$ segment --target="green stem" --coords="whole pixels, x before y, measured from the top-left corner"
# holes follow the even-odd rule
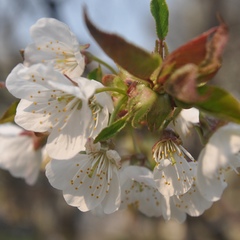
[[[91,54],[91,58],[92,60],[97,62],[103,65],[111,71],[112,73],[117,75],[117,73],[113,67],[112,67],[108,64],[95,56]]]
[[[165,129],[166,129],[170,122],[171,122],[172,118],[170,119],[166,119],[163,123],[160,128],[160,132],[161,132]]]
[[[136,137],[133,131],[133,128],[130,127],[130,134],[132,138],[132,141],[135,154],[136,153],[141,153],[140,149],[137,143]]]
[[[181,111],[183,109],[181,108],[176,108],[173,114],[173,116],[170,116],[172,117],[166,119],[163,123],[160,128],[160,131],[162,131],[168,126],[170,122],[175,120],[175,119]]]
[[[194,124],[194,127],[199,137],[200,141],[203,146],[205,146],[207,142],[208,141],[204,138],[202,129],[201,128],[198,124]]]
[[[96,89],[95,93],[97,94],[98,93],[109,91],[113,92],[117,92],[121,94],[126,96],[126,92],[123,90],[118,88],[110,87],[103,87],[105,88],[100,88]]]
[[[126,95],[122,97],[119,101],[117,105],[114,109],[113,113],[112,113],[109,121],[109,125],[111,125],[115,119],[121,107],[127,99],[127,96]]]

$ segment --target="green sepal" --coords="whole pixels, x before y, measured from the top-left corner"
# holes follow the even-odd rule
[[[137,84],[135,81],[130,87],[128,93],[129,98],[128,105],[128,113],[133,127],[137,128],[145,118],[150,110],[157,99],[158,94],[151,89],[147,87],[143,84]]]
[[[121,77],[117,75],[107,74],[109,75],[105,75],[102,79],[102,84],[103,82],[104,86],[109,87],[121,89],[125,91],[127,91],[127,85],[126,85]]]
[[[115,135],[119,132],[126,126],[127,122],[125,117],[118,120],[109,126],[105,128],[100,132],[96,138],[95,137],[94,143],[96,143],[100,141],[104,141],[107,140]]]
[[[156,24],[156,29],[157,35],[160,40],[164,40],[168,32],[168,25],[169,13],[167,4],[165,0],[152,0],[150,4],[150,6],[151,12],[155,20]]]
[[[0,120],[0,124],[6,123],[9,122],[13,122],[14,120],[14,118],[16,114],[16,109],[20,100],[13,102],[3,115],[1,116]]]
[[[215,86],[211,86],[205,85],[197,88],[199,95],[205,96],[207,100],[196,102],[193,105],[193,106],[206,113],[222,119],[228,121],[236,122],[236,123],[240,124],[240,102],[229,93],[227,91]]]
[[[103,75],[101,66],[99,64],[99,66],[90,72],[88,73],[87,78],[90,79],[91,79],[101,82],[102,80]]]
[[[155,131],[159,130],[166,119],[171,115],[173,108],[171,102],[170,96],[167,94],[161,94],[160,96],[159,94],[156,100],[153,104],[151,110],[148,112],[147,117],[147,124],[149,128],[151,131]]]
[[[151,80],[152,74],[150,78],[151,79],[142,79],[135,76],[130,73],[124,69],[119,66],[118,67],[119,71],[118,75],[123,81],[125,85],[129,85],[129,82],[143,83],[145,85],[149,87],[152,86],[152,78]],[[153,73],[154,74],[156,70],[160,68],[159,66]]]
[[[140,48],[128,42],[124,39],[116,34],[112,34],[106,33],[96,28],[89,19],[85,11],[85,22],[88,29],[91,34],[96,41],[107,55],[118,65],[133,75],[139,78],[144,79],[149,79],[151,75],[154,71],[161,63],[161,59],[159,55],[155,53],[151,54]]]

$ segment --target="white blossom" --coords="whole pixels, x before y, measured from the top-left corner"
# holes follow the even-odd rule
[[[220,199],[223,192],[227,185],[225,179],[225,175],[226,171],[230,170],[234,170],[238,173],[236,168],[240,166],[240,125],[231,123],[219,128],[210,138],[208,142],[200,154],[198,160],[197,180],[197,184],[201,194],[209,201],[216,201]]]
[[[199,110],[195,108],[191,108],[189,109],[182,109],[178,116],[177,117],[174,122],[174,127],[176,131],[181,137],[184,136],[188,135],[190,132],[190,130],[193,126],[193,124],[199,123]]]
[[[173,201],[176,207],[180,210],[187,213],[188,215],[196,217],[196,216],[200,216],[205,210],[211,207],[213,201],[209,201],[204,198],[200,193],[196,184],[195,178],[197,169],[197,162],[192,163],[190,163],[190,164],[193,169],[194,173],[194,181],[190,189],[185,193],[181,195],[176,195],[172,196]]]
[[[11,175],[15,177],[19,177],[25,179],[26,183],[32,186],[36,181],[39,174],[40,168],[44,155],[43,151],[41,146],[36,146],[35,142],[34,135],[11,123],[10,123],[0,125],[0,150],[1,154],[0,159],[0,168],[7,170],[11,173]]]
[[[186,151],[181,144],[176,141],[172,139],[168,139],[164,140],[160,140],[153,148],[153,157],[157,164],[156,165],[153,172],[155,181],[156,181],[159,192],[163,195],[168,196],[178,195],[186,193],[191,187],[194,181],[193,170],[188,161],[194,161],[193,157]]]
[[[105,146],[103,146],[99,143],[93,145],[93,139],[89,139],[86,145],[86,154],[77,154],[74,158],[66,160],[57,160],[53,159],[46,167],[46,175],[51,185],[56,188],[63,191],[63,195],[66,201],[69,205],[77,207],[83,212],[95,209],[100,205],[102,208],[104,213],[108,214],[118,210],[120,203],[120,186],[119,177],[120,157],[116,151],[112,150]]]
[[[29,66],[37,63],[50,64],[55,67],[56,70],[58,70],[69,77],[72,78],[81,76],[84,70],[85,65],[84,58],[80,52],[80,47],[78,41],[76,37],[71,31],[68,26],[61,22],[55,19],[51,18],[40,18],[30,29],[30,33],[33,40],[33,43],[28,46],[27,47],[24,52],[24,65]]]
[[[121,209],[129,207],[132,207],[139,210],[139,211],[148,216],[151,217],[155,216],[156,217],[161,215],[161,202],[162,196],[159,192],[156,185],[155,181],[153,180],[153,176],[152,172],[148,169],[144,167],[136,166],[126,166],[122,171],[120,175],[121,183]]]
[[[162,207],[162,215],[165,221],[174,220],[180,223],[183,223],[186,219],[187,214],[176,207],[173,201],[173,197],[167,196],[163,196]]]
[[[63,159],[70,158],[83,149],[88,137],[95,137],[108,124],[109,114],[113,109],[111,97],[105,92],[93,95],[96,89],[104,86],[100,82],[83,78],[75,78],[74,82],[60,73],[50,67],[39,64],[33,65],[28,68],[20,64],[15,67],[6,80],[6,85],[9,91],[16,97],[21,99],[17,108],[17,112],[15,118],[16,123],[27,130],[49,134],[46,146],[46,150],[52,158]]]

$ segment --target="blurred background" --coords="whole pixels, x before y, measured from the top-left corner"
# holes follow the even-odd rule
[[[193,240],[207,239],[212,240],[238,240],[240,235],[240,180],[236,173],[228,179],[229,186],[225,191],[221,200],[216,203],[199,218],[188,217],[186,223],[180,224],[172,221],[166,223],[160,218],[148,218],[138,213],[129,211],[121,211],[108,216],[97,217],[89,213],[82,213],[75,208],[68,206],[65,202],[60,191],[53,189],[49,184],[43,172],[34,186],[27,186],[23,180],[14,178],[6,171],[0,170],[0,240],[70,240],[85,239],[90,240],[101,239],[108,240],[112,239],[123,240],[134,239]],[[94,54],[113,65],[112,61],[104,54],[91,37],[83,23],[82,12],[83,6],[87,6],[87,10],[92,21],[102,30],[117,33],[129,41],[149,51],[153,50],[156,37],[154,21],[150,13],[149,6],[150,0],[30,0],[0,0],[0,81],[4,81],[14,66],[23,61],[18,51],[25,48],[31,41],[28,29],[41,17],[54,17],[66,23],[78,37],[81,44],[90,43],[90,51]],[[212,83],[223,87],[232,93],[236,98],[240,99],[239,93],[240,89],[239,79],[240,73],[240,17],[239,13],[240,5],[240,0],[168,0],[170,16],[170,23],[167,41],[170,51],[172,51],[192,38],[218,24],[216,16],[219,13],[230,28],[230,38],[223,57],[223,66],[214,79]],[[14,99],[5,89],[0,89],[0,113],[3,113]],[[189,149],[197,156],[199,148],[196,140],[186,143]]]

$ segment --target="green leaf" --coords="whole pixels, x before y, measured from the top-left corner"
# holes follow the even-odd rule
[[[98,68],[95,68],[95,69],[88,73],[87,78],[90,79],[91,79],[101,82],[103,76],[101,66],[98,66]]]
[[[198,88],[199,95],[203,95],[208,96],[206,100],[195,103],[194,106],[200,110],[224,120],[240,123],[240,102],[229,93],[226,91],[222,89],[215,86],[209,86],[205,85]]]
[[[150,4],[150,6],[151,12],[155,20],[156,24],[156,30],[158,37],[160,40],[164,40],[168,32],[168,22],[169,14],[168,7],[165,0],[152,0]]]
[[[155,53],[151,54],[140,48],[128,42],[119,36],[115,34],[111,34],[101,31],[95,27],[89,19],[85,11],[85,22],[88,29],[93,37],[100,46],[105,52],[113,61],[131,74],[139,78],[144,79],[149,79],[151,75],[154,71],[161,63],[161,57]]]
[[[95,139],[94,143],[96,143],[100,141],[104,141],[112,137],[124,128],[127,123],[126,119],[124,118],[122,118],[118,120],[109,126],[103,129],[98,135]]]
[[[16,113],[16,109],[18,105],[19,101],[20,100],[13,102],[7,110],[1,117],[0,120],[0,124],[6,123],[9,122],[13,122],[14,120],[15,115]]]

